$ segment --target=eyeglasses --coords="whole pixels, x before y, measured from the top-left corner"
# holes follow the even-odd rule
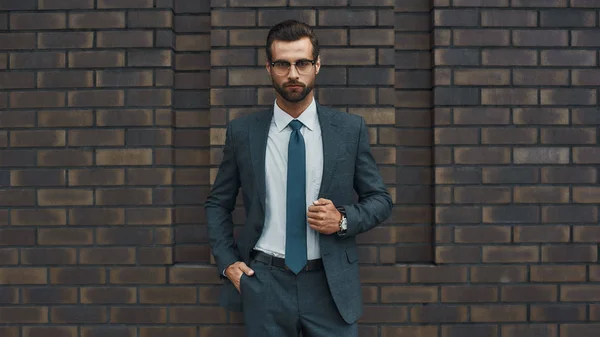
[[[299,74],[304,75],[309,74],[313,65],[314,67],[315,61],[313,60],[304,59],[291,63],[287,61],[276,61],[270,63],[275,73],[280,76],[286,75],[289,73],[292,63],[295,67]]]

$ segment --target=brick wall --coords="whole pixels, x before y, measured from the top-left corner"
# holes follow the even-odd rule
[[[216,307],[218,280],[210,255],[202,206],[220,159],[225,124],[232,118],[272,104],[273,96],[264,66],[264,39],[270,25],[285,18],[299,18],[315,26],[321,41],[324,66],[318,80],[317,99],[325,104],[364,116],[369,124],[372,148],[395,202],[393,215],[384,225],[360,237],[361,278],[366,309],[361,324],[361,337],[586,337],[600,334],[600,270],[598,264],[598,180],[599,70],[599,0],[259,0],[0,0],[0,337],[242,337],[241,316]],[[235,221],[241,225],[244,212],[236,210]]]

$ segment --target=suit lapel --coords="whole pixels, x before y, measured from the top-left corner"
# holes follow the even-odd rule
[[[273,113],[273,108],[257,114],[255,121],[249,125],[249,138],[251,150],[251,155],[253,168],[255,179],[255,184],[263,210],[265,209],[266,190],[265,171],[265,158],[268,135]]]
[[[338,129],[335,118],[332,112],[327,108],[318,104],[317,105],[317,111],[322,134],[323,150],[323,170],[322,179],[319,192],[319,198],[327,196],[328,189],[333,175],[336,169],[336,157],[340,144],[344,144],[341,135]]]

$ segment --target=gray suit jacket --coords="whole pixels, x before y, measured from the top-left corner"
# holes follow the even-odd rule
[[[336,234],[320,236],[320,247],[328,283],[338,310],[345,321],[349,323],[356,322],[362,313],[362,302],[357,249],[355,236],[376,226],[388,218],[392,208],[392,200],[384,184],[371,152],[367,127],[362,117],[334,110],[317,104],[317,112],[322,131],[324,164],[322,183],[318,197],[332,200],[335,205],[345,207],[348,221],[347,236],[341,237]],[[219,273],[237,260],[249,264],[250,254],[262,232],[265,214],[265,157],[268,132],[274,110],[270,109],[236,119],[228,123],[222,161],[210,194],[205,204],[210,243],[218,268]],[[232,311],[241,311],[241,297],[231,282],[220,274],[224,282],[220,298],[220,305]],[[239,189],[241,188],[246,217],[238,237],[234,241],[232,215]]]

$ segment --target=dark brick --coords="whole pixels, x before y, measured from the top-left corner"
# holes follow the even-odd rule
[[[76,264],[76,250],[72,248],[32,248],[22,250],[21,260],[22,264],[29,265],[43,265]]]
[[[94,8],[94,0],[39,0],[39,5],[38,9],[43,10],[68,9],[90,9]]]
[[[573,263],[588,262],[597,262],[598,258],[598,253],[597,246],[583,245],[558,245],[554,246],[546,246],[542,247],[542,262],[552,262],[556,263],[567,262]]]
[[[488,66],[532,66],[538,64],[538,52],[534,50],[506,49],[499,48],[501,49],[485,49],[481,52],[482,56],[482,64]]]
[[[486,10],[481,12],[481,23],[483,27],[533,27],[537,26],[537,14],[535,11],[513,10]]]
[[[556,337],[557,335],[558,328],[554,325],[530,324],[525,325],[504,325],[503,330],[502,337],[524,337],[541,336]]]
[[[96,326],[92,327],[81,327],[81,337],[133,337],[137,336],[135,327],[119,326]]]
[[[434,104],[441,106],[451,106],[458,105],[462,106],[467,105],[476,105],[480,104],[479,89],[475,88],[435,88],[434,93]]]

